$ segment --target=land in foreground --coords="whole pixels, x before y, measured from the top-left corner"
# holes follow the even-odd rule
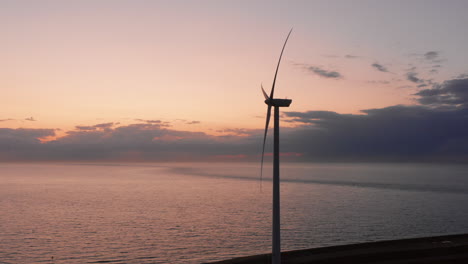
[[[413,263],[417,264],[454,263],[468,263],[468,234],[463,234],[459,235],[453,235],[433,237],[408,239],[375,242],[319,248],[282,252],[282,264],[301,264],[318,263],[322,264],[355,263],[394,264]],[[271,254],[265,254],[252,256],[236,258],[228,260],[209,263],[212,264],[264,264],[271,263]]]

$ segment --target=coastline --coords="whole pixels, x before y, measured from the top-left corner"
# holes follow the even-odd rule
[[[391,264],[414,263],[420,264],[425,263],[429,264],[438,263],[468,263],[468,234],[460,234],[456,235],[451,235],[393,240],[335,246],[307,249],[282,252],[282,264],[298,264],[321,263],[325,264],[352,263],[379,263]],[[203,263],[206,264],[264,264],[271,263],[271,253],[251,256],[241,257],[220,261]]]

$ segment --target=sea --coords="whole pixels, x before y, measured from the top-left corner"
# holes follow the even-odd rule
[[[262,180],[258,163],[40,163],[0,163],[0,263],[169,263],[200,263],[271,252],[271,221],[272,197],[271,164],[266,164]],[[281,163],[281,222],[282,250],[292,250],[375,241],[452,234],[468,233],[468,165],[429,164],[367,163]]]

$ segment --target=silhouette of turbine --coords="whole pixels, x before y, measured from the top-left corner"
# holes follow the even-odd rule
[[[282,49],[276,69],[270,95],[269,97],[261,85],[262,92],[265,98],[265,102],[268,106],[267,109],[265,130],[264,134],[261,164],[261,176],[263,173],[263,165],[266,139],[271,115],[271,108],[274,107],[274,153],[273,176],[273,220],[272,251],[272,264],[280,264],[281,260],[280,215],[280,190],[279,167],[279,107],[287,107],[291,104],[292,100],[288,99],[276,99],[273,97],[277,75],[284,49],[292,31],[292,28],[287,36]]]

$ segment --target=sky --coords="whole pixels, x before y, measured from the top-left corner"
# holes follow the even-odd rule
[[[259,85],[270,89],[281,46],[289,30],[294,28],[284,54],[274,97],[293,99],[291,106],[282,110],[282,156],[291,161],[418,161],[468,162],[468,35],[463,33],[468,21],[466,1],[200,1],[105,1],[46,1],[0,0],[0,161],[177,161],[214,160],[256,161],[260,156],[266,107]]]

